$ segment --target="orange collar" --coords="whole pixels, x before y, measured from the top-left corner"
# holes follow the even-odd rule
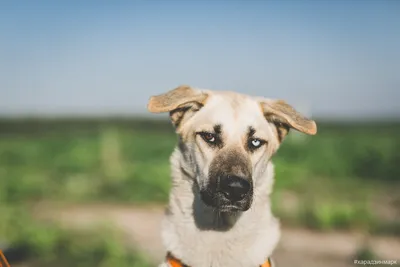
[[[189,266],[184,264],[179,260],[173,256],[169,251],[166,256],[166,259],[170,266],[173,267],[189,267]],[[259,266],[262,267],[272,267],[272,263],[270,258],[268,258],[266,262]]]

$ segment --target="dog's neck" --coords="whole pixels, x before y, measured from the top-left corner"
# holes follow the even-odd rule
[[[200,198],[194,172],[193,174],[190,169],[188,160],[178,148],[171,156],[172,172],[172,185],[169,203],[163,223],[162,235],[165,248],[187,265],[194,267],[210,267],[235,266],[252,267],[259,266],[270,256],[278,241],[280,234],[279,223],[271,214],[269,195],[272,189],[273,179],[273,163],[268,163],[265,170],[255,183],[253,203],[249,211],[230,214],[220,213],[212,208],[205,205]]]

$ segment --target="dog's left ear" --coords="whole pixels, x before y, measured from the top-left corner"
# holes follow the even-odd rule
[[[182,85],[163,94],[152,96],[149,100],[147,107],[150,112],[156,113],[160,113],[169,112],[170,117],[172,122],[177,129],[184,119],[187,119],[203,107],[208,96],[206,92],[198,90],[186,85]]]
[[[284,101],[280,100],[263,99],[259,101],[261,108],[266,119],[271,122],[274,123],[277,129],[278,137],[279,141],[282,142],[283,138],[287,135],[291,127],[292,128],[303,133],[310,135],[315,135],[317,132],[317,127],[315,121],[307,118],[297,111],[290,105]]]

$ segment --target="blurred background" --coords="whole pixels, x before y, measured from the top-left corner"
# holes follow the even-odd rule
[[[283,99],[318,123],[318,135],[310,137],[292,131],[273,160],[276,167],[276,181],[272,198],[274,214],[280,218],[283,229],[282,240],[273,255],[279,266],[354,266],[354,259],[400,260],[400,44],[400,1],[373,1],[174,1],[0,1],[0,246],[12,266],[135,266],[139,267],[156,266],[163,258],[164,252],[159,235],[159,225],[170,187],[169,157],[176,143],[176,137],[166,114],[156,115],[147,113],[146,106],[150,95],[159,94],[183,84],[216,90],[231,90],[252,95]]]

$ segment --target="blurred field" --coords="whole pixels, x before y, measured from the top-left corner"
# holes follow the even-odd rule
[[[159,203],[163,204],[167,201],[170,183],[169,174],[169,157],[176,142],[176,137],[169,122],[139,119],[121,119],[7,120],[0,120],[0,215],[0,240],[9,250],[9,258],[23,257],[38,266],[68,266],[79,261],[84,266],[149,266],[145,259],[121,243],[117,233],[106,231],[102,234],[82,232],[72,234],[56,225],[48,225],[41,221],[33,220],[32,210],[35,205],[42,202],[83,203],[93,202],[131,204]],[[283,144],[274,159],[276,174],[275,190],[272,196],[274,212],[286,227],[302,227],[320,231],[346,230],[371,235],[400,236],[400,123],[319,123],[318,135],[310,137],[292,132]]]

